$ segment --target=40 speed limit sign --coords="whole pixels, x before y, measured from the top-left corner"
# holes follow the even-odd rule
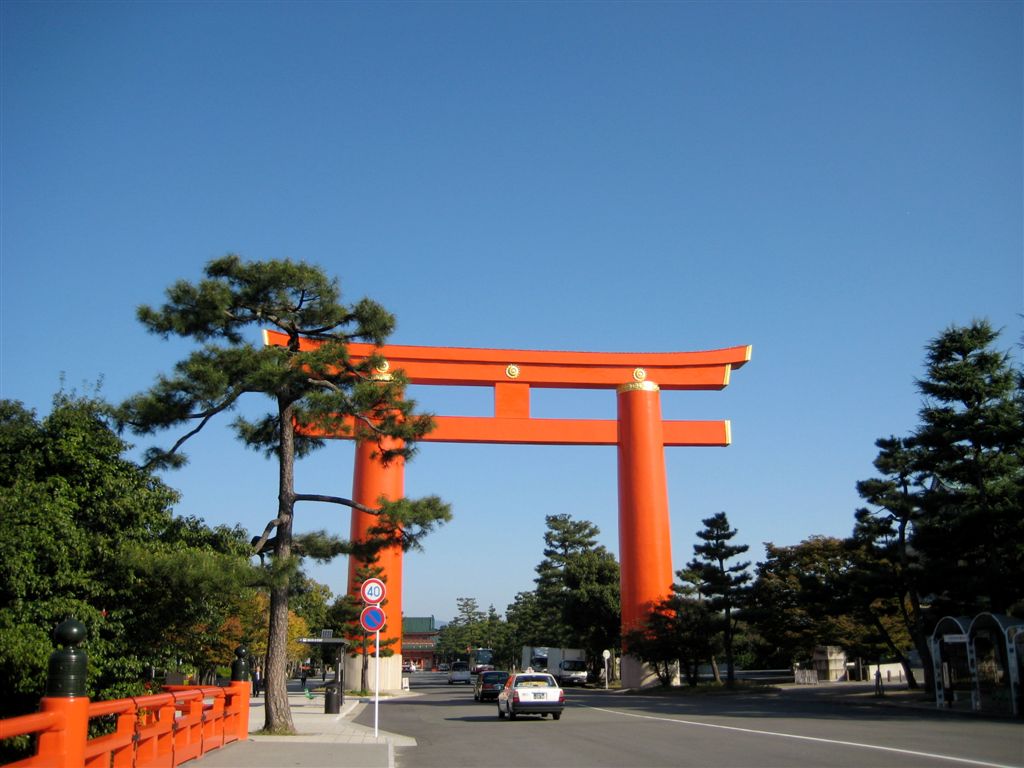
[[[360,590],[361,599],[369,605],[376,605],[383,601],[386,595],[386,587],[384,582],[378,578],[368,578],[362,584]]]

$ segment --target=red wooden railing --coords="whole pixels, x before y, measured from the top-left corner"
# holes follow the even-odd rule
[[[235,741],[247,739],[248,732],[250,682],[236,681],[225,687],[166,686],[163,693],[109,701],[91,702],[86,697],[46,697],[41,700],[41,712],[0,721],[0,740],[28,734],[38,735],[36,755],[8,764],[6,768],[172,768]],[[116,715],[116,727],[112,733],[89,739],[88,735],[90,719]]]

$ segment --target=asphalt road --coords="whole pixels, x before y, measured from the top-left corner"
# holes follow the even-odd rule
[[[816,688],[792,688],[777,694],[683,697],[626,694],[578,689],[567,690],[567,708],[561,720],[523,716],[514,721],[498,720],[494,703],[474,703],[470,686],[447,686],[444,674],[418,673],[411,675],[411,690],[420,695],[383,702],[380,713],[382,730],[415,738],[418,746],[396,749],[396,768],[479,768],[513,766],[517,768],[611,768],[754,767],[828,766],[838,768],[997,766],[1024,768],[1024,727],[1018,722],[981,719],[922,709],[914,710],[835,702]],[[358,721],[372,726],[372,713],[364,712]]]

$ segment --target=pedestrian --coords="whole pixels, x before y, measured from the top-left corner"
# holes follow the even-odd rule
[[[874,675],[875,683],[875,695],[880,696],[884,695],[881,671],[880,670],[880,665],[876,668],[875,677]]]
[[[306,688],[308,672],[304,667],[301,672],[301,684],[304,691]]]

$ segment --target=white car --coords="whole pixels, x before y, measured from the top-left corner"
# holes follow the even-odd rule
[[[457,682],[462,683],[471,684],[471,677],[468,663],[463,661],[455,661],[451,666],[448,676],[448,684],[451,685]]]
[[[503,719],[507,716],[511,721],[521,714],[538,714],[542,716],[550,715],[555,721],[560,719],[565,703],[565,693],[552,675],[547,673],[525,672],[510,675],[503,689],[498,693],[497,701],[498,719]]]

